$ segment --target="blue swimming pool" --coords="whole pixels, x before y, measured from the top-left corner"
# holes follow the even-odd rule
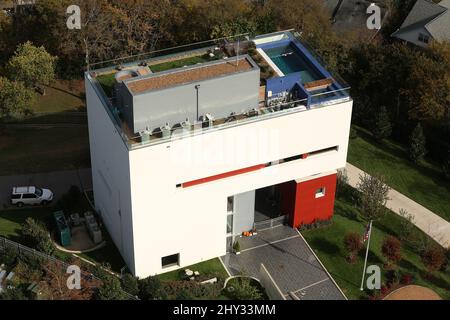
[[[303,56],[293,44],[289,44],[278,47],[264,49],[264,51],[267,55],[274,63],[285,75],[296,72],[300,72],[301,76],[301,82],[305,83],[318,80],[324,78]]]

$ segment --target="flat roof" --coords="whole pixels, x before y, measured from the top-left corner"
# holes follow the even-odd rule
[[[178,69],[172,70],[167,73],[156,73],[144,78],[126,81],[126,85],[132,94],[138,94],[146,91],[166,88],[181,84],[195,82],[226,75],[250,70],[254,68],[247,58],[246,56],[237,60],[234,58],[226,59],[214,62],[210,64],[202,64],[183,69]]]

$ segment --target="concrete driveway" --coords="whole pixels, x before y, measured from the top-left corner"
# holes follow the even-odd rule
[[[8,176],[0,176],[0,208],[5,208],[9,206],[11,188],[15,186],[23,186],[32,185],[45,188],[49,188],[53,191],[55,196],[54,201],[58,201],[61,196],[68,191],[71,185],[77,185],[81,190],[91,189],[92,187],[91,169],[78,169],[80,170],[66,171],[62,171],[43,173]]]
[[[226,255],[221,258],[231,275],[237,275],[243,273],[258,278],[261,263],[263,263],[282,292],[288,300],[292,299],[305,300],[344,300],[345,297],[329,275],[309,248],[304,239],[296,230],[284,225],[283,225],[260,231],[256,236],[245,238],[240,238],[241,254],[237,255],[232,253]]]

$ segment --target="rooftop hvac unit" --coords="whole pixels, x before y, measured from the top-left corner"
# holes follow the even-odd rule
[[[162,138],[170,138],[171,134],[171,126],[170,128],[169,123],[166,123],[164,126],[160,127],[160,131],[161,131]]]

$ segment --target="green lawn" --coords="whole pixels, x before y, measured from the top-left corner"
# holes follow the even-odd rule
[[[375,142],[367,131],[356,127],[358,137],[354,139],[350,139],[348,155],[348,162],[371,174],[379,174],[383,175],[388,185],[439,215],[450,222],[450,183],[443,178],[440,167],[428,161],[424,161],[419,167],[407,159],[407,153],[404,147],[390,141],[385,141],[381,144]]]
[[[0,236],[16,241],[20,240],[20,236],[21,224],[23,224],[28,217],[32,217],[36,220],[47,222],[51,217],[51,215],[54,210],[50,207],[32,207],[28,208],[18,209],[13,209],[0,211]]]
[[[161,274],[157,276],[161,281],[170,281],[183,280],[183,273],[185,269],[189,269],[193,271],[199,271],[201,275],[213,277],[217,277],[224,280],[228,277],[228,275],[218,257],[213,259],[209,260],[173,271]]]
[[[366,223],[359,218],[357,212],[349,200],[339,197],[336,201],[333,222],[330,226],[301,232],[320,259],[349,299],[362,299],[367,298],[367,294],[359,290],[362,274],[365,250],[361,251],[356,264],[350,264],[345,261],[346,254],[343,242],[344,235],[349,232],[356,232],[363,235]],[[430,277],[420,258],[416,248],[421,239],[429,238],[417,228],[414,233],[414,239],[411,239],[410,244],[403,242],[402,251],[402,259],[398,264],[401,271],[412,274],[414,278],[413,283],[432,288],[444,299],[450,299],[450,273],[436,272]],[[382,268],[385,260],[381,253],[382,240],[388,235],[398,236],[396,230],[399,230],[399,225],[402,218],[389,211],[380,222],[374,223],[369,254],[368,265],[373,264],[380,266],[382,273],[382,282],[385,282],[386,271]]]
[[[66,81],[58,80],[49,86],[45,87],[46,91],[45,95],[36,94],[36,100],[34,104],[31,108],[35,113],[53,113],[69,111],[76,111],[85,110],[84,95],[84,80],[80,80]]]
[[[31,128],[21,127],[7,128],[0,134],[0,175],[13,175],[64,170],[72,170],[76,168],[85,168],[90,167],[90,159],[88,129],[84,126],[78,127]]]
[[[150,66],[151,71],[154,72],[159,72],[168,70],[178,68],[185,66],[193,65],[198,63],[202,63],[217,59],[216,57],[211,58],[207,55],[202,55],[200,56],[195,56],[181,59],[162,63],[153,65]]]

